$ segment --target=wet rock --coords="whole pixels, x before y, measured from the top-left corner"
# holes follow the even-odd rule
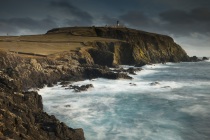
[[[203,61],[208,60],[210,59],[206,57],[203,57],[202,59]]]
[[[94,87],[93,86],[92,84],[87,84],[85,85],[79,86],[75,85],[71,85],[67,88],[64,89],[72,89],[76,92],[88,91],[87,90]]]
[[[136,84],[134,83],[129,83],[131,87],[132,86],[136,86]]]
[[[47,140],[51,139],[56,140],[65,139],[80,140],[84,140],[84,134],[82,129],[74,129],[70,128],[63,123],[62,123],[53,116],[48,115],[48,114],[43,112],[42,97],[36,92],[23,92],[24,86],[28,87],[32,87],[36,85],[35,87],[49,83],[54,83],[50,75],[46,76],[47,75],[42,74],[43,70],[39,71],[42,64],[37,61],[33,60],[29,62],[28,68],[24,69],[28,61],[17,58],[15,60],[13,56],[5,55],[3,60],[0,56],[0,63],[3,62],[0,69],[0,123],[0,139],[5,140],[9,139],[22,140],[20,139],[35,140],[39,139],[42,140]],[[33,62],[34,65],[38,63],[41,64],[37,66],[34,70],[32,65],[30,62]],[[19,63],[18,67],[15,63]],[[19,67],[22,65],[22,68]]]
[[[142,68],[138,68],[132,67],[127,69],[121,68],[117,68],[111,71],[118,73],[128,73],[134,75],[136,75],[136,71],[137,72],[142,70]]]
[[[141,67],[147,65],[147,63],[143,61],[139,62],[139,63],[134,66],[136,67]]]
[[[128,70],[127,68],[127,72],[130,74],[136,75],[136,73],[134,73],[142,70],[142,68],[129,68]]]
[[[171,90],[171,87],[169,86],[165,86],[160,88],[166,88],[166,89],[170,88]]]
[[[133,78],[129,76],[125,73],[118,73],[109,72],[105,73],[101,76],[108,79],[131,79]]]
[[[47,86],[48,87],[53,87],[53,84],[52,83],[48,83]]]
[[[63,86],[61,87],[66,87],[70,84],[72,83],[69,81],[63,81],[59,84]]]
[[[65,105],[65,107],[71,107],[71,105]]]
[[[99,77],[103,78],[112,79],[131,79],[133,78],[129,76],[125,73],[118,72],[114,72],[108,69],[102,69],[96,68],[86,67],[84,73],[85,73],[84,77],[86,77],[88,79],[99,78]]]
[[[154,82],[150,83],[151,86],[160,85],[160,83],[156,81],[157,82]]]
[[[193,62],[198,62],[203,60],[200,59],[196,56],[192,56],[191,58],[190,56],[190,61]]]

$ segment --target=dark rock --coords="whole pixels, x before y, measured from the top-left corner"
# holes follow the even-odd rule
[[[59,84],[63,86],[61,87],[66,87],[70,84],[72,83],[69,81],[63,81]]]
[[[136,84],[134,83],[129,83],[131,87],[132,86],[136,86]]]
[[[208,60],[210,59],[206,57],[203,57],[202,59],[203,61]]]
[[[194,57],[190,57],[190,61],[192,62],[196,62],[203,61],[196,56],[192,56]]]
[[[53,87],[53,84],[52,83],[48,83],[47,86],[48,87]]]
[[[160,85],[160,83],[156,81],[157,82],[150,83],[151,86]]]
[[[136,75],[136,73],[134,73],[142,70],[142,68],[138,68],[133,67],[126,69],[122,68],[118,68],[113,70],[112,71],[116,73],[130,73],[128,74]]]
[[[94,68],[90,67],[86,67],[84,73],[85,74],[84,77],[86,77],[88,79],[98,78],[98,77],[110,79],[131,79],[133,78],[129,76],[125,73],[117,72],[117,73],[110,71],[112,70],[106,69]]]
[[[120,73],[106,72],[108,73],[104,73],[102,77],[109,79],[131,79],[133,78],[129,76],[125,73]]]
[[[80,86],[75,85],[71,85],[67,88],[64,89],[72,89],[76,92],[79,92],[86,91],[91,88],[93,88],[93,85],[92,84],[89,84]]]
[[[30,64],[31,60],[19,58],[19,57],[3,53],[0,50],[0,61],[1,65],[0,72],[0,123],[0,139],[13,139],[17,140],[22,139],[36,140],[38,139],[47,140],[52,139],[57,140],[61,139],[84,140],[84,134],[82,129],[74,129],[67,127],[64,123],[60,123],[54,116],[50,116],[43,112],[43,108],[42,99],[40,95],[36,92],[23,92],[23,89],[26,89],[30,87],[39,87],[45,84],[50,83],[54,83],[60,79],[62,75],[57,73],[58,67],[56,70],[48,69],[48,71],[44,71],[45,66],[52,63],[50,61],[48,64],[47,60],[40,61],[34,60]],[[43,67],[40,67],[42,63]]]
[[[127,72],[130,74],[136,75],[136,73],[135,72],[143,70],[140,68],[129,68],[128,70],[127,68]]]
[[[163,86],[165,87],[160,87],[163,88],[172,88],[169,86]]]
[[[139,62],[139,63],[134,66],[136,67],[141,67],[146,65],[149,64],[143,61],[141,62]]]
[[[71,105],[65,105],[65,107],[71,107]]]

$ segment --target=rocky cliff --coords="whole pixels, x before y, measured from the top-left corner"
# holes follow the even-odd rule
[[[41,88],[45,85],[51,86],[59,81],[66,80],[70,80],[74,81],[83,79],[90,78],[102,77],[112,79],[125,78],[130,79],[131,77],[124,73],[117,72],[111,72],[108,67],[101,66],[92,64],[92,60],[89,60],[89,57],[84,55],[85,53],[81,51],[71,52],[64,52],[46,57],[47,58],[22,57],[15,55],[17,54],[0,51],[0,107],[1,105],[0,114],[0,139],[7,139],[11,138],[17,140],[27,139],[34,140],[40,139],[43,140],[70,140],[81,140],[85,139],[84,134],[82,129],[73,129],[68,127],[63,123],[59,122],[55,117],[49,115],[43,111],[42,99],[40,95],[36,92],[29,92],[28,90],[32,88]]]
[[[88,27],[80,28],[75,27],[73,28],[63,28],[53,29],[47,32],[47,34],[67,34],[75,36],[97,37],[114,39],[118,39],[118,41],[100,41],[84,42],[84,44],[89,44],[87,45],[92,47],[85,50],[89,53],[96,64],[111,66],[120,64],[135,65],[135,64],[150,63],[172,62],[189,61],[189,57],[183,49],[177,44],[174,41],[171,37],[163,35],[141,31],[125,28],[120,28],[98,27]]]
[[[32,88],[40,88],[45,85],[52,86],[59,81],[71,80],[73,81],[100,77],[112,79],[124,78],[131,79],[125,72],[127,71],[123,70],[112,71],[106,66],[115,66],[120,64],[137,65],[143,65],[149,63],[156,63],[169,61],[171,62],[188,61],[189,58],[183,49],[173,41],[173,39],[167,36],[150,33],[124,28],[101,28],[91,27],[75,28],[59,28],[48,31],[47,35],[64,35],[69,38],[77,36],[81,39],[80,43],[84,46],[75,50],[61,52],[49,55],[45,57],[39,56],[30,56],[24,57],[15,53],[0,51],[0,135],[0,139],[7,139],[11,138],[16,140],[27,139],[35,140],[38,139],[44,140],[50,139],[61,140],[65,139],[78,140],[84,140],[84,134],[82,129],[73,129],[68,127],[63,123],[59,122],[55,117],[49,115],[43,111],[42,98],[37,92],[29,92],[28,90]],[[128,72],[134,73],[134,69],[130,69]],[[45,37],[45,34],[39,38]]]
[[[30,58],[24,59],[13,54],[9,54],[5,52],[0,51],[0,107],[0,139],[5,140],[9,139],[20,140],[50,140],[48,139],[57,140],[84,140],[84,134],[82,129],[74,129],[70,128],[63,123],[62,123],[53,116],[49,115],[43,111],[42,99],[40,95],[36,92],[31,92],[25,91],[31,87],[40,87],[46,84],[50,84],[57,81],[61,78],[62,74],[59,74],[59,67],[55,68],[56,66],[54,61],[49,59],[38,59]],[[69,72],[74,70],[68,68]]]

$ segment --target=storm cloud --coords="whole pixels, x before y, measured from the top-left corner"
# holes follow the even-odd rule
[[[210,31],[210,9],[206,8],[204,8],[198,7],[200,8],[195,8],[189,11],[179,10],[174,10],[166,11],[162,13],[159,14],[161,21],[165,22],[164,26],[165,30],[167,30],[174,33],[174,34],[181,35],[189,35],[193,33],[195,33],[208,34]]]
[[[0,35],[4,35],[8,34],[13,35],[18,35],[33,34],[44,33],[48,30],[53,28],[65,26],[90,26],[92,25],[93,17],[87,12],[71,4],[71,2],[67,0],[57,0],[49,1],[51,0],[40,1],[38,0],[35,2],[31,0],[21,0],[17,2],[18,1],[13,0],[9,0],[0,5]]]
[[[196,54],[197,51],[203,50],[203,54],[210,54],[210,38],[209,40],[210,32],[210,1],[204,0],[177,0],[175,1],[169,0],[113,0],[50,0],[6,0],[1,2],[0,9],[0,35],[6,35],[39,34],[44,33],[51,28],[71,26],[96,26],[115,25],[117,20],[119,20],[121,25],[131,28],[164,34],[172,36],[178,44],[182,46],[192,55]]]
[[[51,5],[52,10],[57,10],[55,9],[60,10],[56,12],[62,12],[60,13],[65,14],[65,18],[67,19],[64,19],[65,24],[74,25],[84,25],[88,26],[89,24],[89,27],[92,23],[93,18],[89,13],[82,10],[77,7],[73,6],[71,3],[66,0],[58,0],[50,2],[50,7]]]
[[[23,18],[16,18],[0,19],[0,27],[1,35],[10,34],[10,35],[23,34],[32,34],[36,33],[37,34],[41,32],[43,32],[43,30],[49,29],[53,28],[57,26],[55,22],[49,17],[44,19],[38,20],[37,20],[27,17]]]

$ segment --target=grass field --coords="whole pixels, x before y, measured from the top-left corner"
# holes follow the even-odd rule
[[[89,46],[83,45],[87,42],[99,41],[103,41],[112,42],[117,41],[116,39],[112,39],[96,37],[77,36],[65,34],[66,33],[61,33],[59,34],[50,34],[38,35],[18,36],[0,36],[0,49],[5,51],[12,52],[21,52],[20,56],[30,56],[28,53],[33,54],[39,54],[45,56],[52,54],[53,54],[64,51],[76,50],[83,47],[91,47]]]

